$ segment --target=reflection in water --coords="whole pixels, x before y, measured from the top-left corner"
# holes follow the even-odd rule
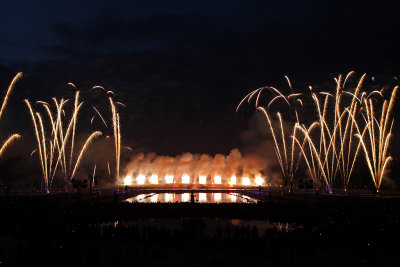
[[[207,200],[207,194],[205,193],[199,193],[199,201],[202,202],[206,202]]]
[[[138,201],[139,201],[143,200],[146,196],[146,194],[141,194],[137,196]]]
[[[240,229],[248,228],[252,230],[255,226],[259,235],[260,236],[264,235],[267,231],[272,229],[284,232],[290,232],[296,229],[304,228],[303,226],[297,224],[285,222],[273,222],[261,220],[252,220],[230,219],[220,218],[216,219],[204,218],[189,219],[179,218],[159,218],[145,219],[123,221],[114,221],[100,224],[101,227],[108,226],[112,226],[115,228],[119,226],[137,227],[137,229],[150,229],[149,228],[167,229],[171,231],[183,231],[184,225],[188,225],[188,223],[193,222],[192,226],[197,227],[197,230],[205,237],[214,237],[218,233],[219,229],[230,229],[231,234],[235,233],[240,234]],[[235,231],[236,228],[239,231]]]
[[[202,203],[256,203],[256,200],[250,197],[236,193],[194,193],[194,201]],[[141,194],[137,196],[130,198],[126,199],[126,202],[141,202],[145,203],[168,202],[191,202],[191,193],[152,193],[150,194]]]
[[[155,194],[150,197],[152,203],[154,203],[158,202],[158,194]]]
[[[169,193],[166,193],[165,196],[165,202],[172,202],[173,200],[173,194]]]
[[[221,200],[221,193],[215,193],[214,196],[214,201],[216,202],[220,202]]]
[[[182,202],[189,202],[190,198],[190,194],[188,193],[183,193],[181,198],[182,200]]]

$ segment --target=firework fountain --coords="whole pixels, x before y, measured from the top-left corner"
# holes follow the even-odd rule
[[[91,142],[97,137],[101,135],[101,131],[95,131],[87,138],[76,158],[74,153],[76,125],[78,119],[78,115],[83,103],[79,101],[79,91],[76,91],[74,106],[69,122],[64,123],[65,106],[68,100],[52,98],[55,108],[54,114],[49,103],[42,101],[38,101],[37,104],[41,105],[45,110],[48,116],[49,125],[46,137],[46,131],[45,124],[40,113],[35,111],[29,101],[25,98],[25,103],[27,106],[33,123],[34,131],[37,143],[37,150],[41,165],[43,177],[43,182],[44,190],[48,193],[54,178],[59,167],[60,167],[67,185],[66,190],[75,175],[84,154]],[[69,157],[66,155],[69,150]]]
[[[303,161],[307,167],[308,174],[318,188],[325,188],[330,192],[340,183],[346,190],[358,159],[362,153],[367,163],[374,186],[379,191],[386,170],[392,158],[389,154],[389,149],[394,121],[392,114],[398,88],[393,89],[390,99],[386,100],[383,93],[386,86],[381,90],[362,91],[366,76],[362,75],[354,89],[347,85],[355,72],[350,72],[345,76],[339,75],[335,80],[335,88],[333,92],[316,90],[310,86],[306,91],[294,91],[289,77],[285,76],[290,91],[286,94],[272,86],[265,86],[252,91],[241,100],[236,110],[238,112],[244,103],[254,103],[255,108],[263,114],[267,122],[267,129],[271,134],[275,152],[282,173],[283,183],[293,189],[293,179]],[[111,112],[110,124],[113,138],[106,136],[106,140],[112,141],[115,161],[115,183],[121,183],[122,179],[125,184],[160,184],[207,184],[218,185],[225,184],[260,185],[265,183],[262,173],[266,166],[265,160],[255,155],[242,156],[236,148],[227,156],[219,154],[212,156],[186,153],[178,157],[158,156],[154,153],[145,154],[137,154],[123,171],[124,178],[121,178],[121,146],[120,115],[116,107],[126,105],[113,100],[114,92],[96,84],[91,90],[98,89],[105,92]],[[76,91],[71,115],[68,121],[65,108],[70,100],[53,98],[51,103],[37,100],[36,104],[43,108],[46,115],[44,119],[42,114],[34,109],[29,101],[25,100],[33,125],[37,146],[33,153],[37,152],[41,164],[44,188],[47,193],[58,170],[62,173],[68,185],[76,174],[85,152],[92,141],[103,133],[99,131],[92,132],[77,152],[75,147],[78,116],[83,104],[79,99],[80,92]],[[15,84],[23,75],[19,72],[11,82],[0,110],[0,120],[7,103],[8,98]],[[13,142],[20,137],[17,133],[8,138],[0,149],[0,155]],[[94,113],[90,123],[99,117],[106,129],[108,124],[98,109],[92,105]],[[310,106],[315,108],[307,118],[305,114]],[[106,161],[108,172],[111,178],[110,161]],[[73,83],[67,84],[77,89]],[[92,173],[94,178],[96,164]],[[122,146],[131,151],[131,148]],[[281,102],[286,108],[282,108]]]
[[[116,174],[115,178],[116,182],[119,179],[120,175],[120,164],[121,144],[120,123],[120,118],[119,114],[116,109],[115,104],[116,102],[113,101],[111,97],[109,99],[112,115],[112,121],[114,138],[115,154],[115,166]]]
[[[394,119],[391,119],[391,114],[393,109],[398,87],[397,85],[392,92],[390,101],[384,100],[382,105],[379,123],[378,122],[379,117],[375,114],[376,106],[371,99],[363,98],[363,108],[362,110],[365,114],[364,118],[366,125],[362,134],[358,133],[357,136],[363,149],[372,180],[378,193],[387,167],[392,158],[391,156],[388,156],[388,150],[392,134]]]
[[[368,165],[375,188],[379,191],[385,171],[392,158],[387,154],[392,134],[393,124],[391,117],[397,91],[397,86],[392,92],[390,100],[378,101],[383,98],[382,90],[373,90],[369,93],[362,91],[362,86],[367,76],[363,74],[353,92],[346,90],[346,85],[349,79],[354,75],[353,71],[348,73],[344,79],[342,75],[335,78],[336,88],[334,93],[321,91],[317,92],[310,85],[307,93],[293,93],[292,85],[289,78],[285,75],[292,93],[286,96],[276,88],[267,86],[253,91],[244,97],[237,107],[237,112],[246,101],[250,103],[256,94],[255,106],[258,110],[262,111],[267,120],[284,181],[292,180],[300,160],[304,159],[310,176],[317,187],[325,187],[330,193],[337,182],[336,176],[340,176],[342,185],[346,190],[361,150],[363,151]],[[291,128],[285,131],[281,112],[276,112],[278,123],[274,123],[271,117],[270,106],[279,99],[283,100],[287,107],[294,112],[296,116]],[[315,105],[317,117],[307,127],[305,123],[299,120],[298,107],[304,108],[303,101],[307,101],[307,97]],[[259,105],[261,92],[266,89],[274,94],[265,107]],[[374,114],[377,109],[381,110],[380,118]],[[299,153],[295,153],[297,145]],[[288,140],[292,141],[288,147]]]
[[[280,167],[282,174],[283,182],[286,186],[289,181],[291,190],[293,193],[293,178],[297,168],[300,157],[299,149],[296,149],[296,135],[298,131],[297,129],[299,122],[298,108],[303,106],[303,101],[298,97],[302,95],[301,93],[293,93],[292,84],[289,77],[285,76],[290,89],[290,94],[286,96],[274,87],[263,87],[253,91],[244,98],[242,100],[236,109],[237,113],[241,106],[246,100],[249,104],[256,94],[255,107],[262,112],[267,120],[268,126],[272,136],[275,151]],[[283,119],[280,112],[276,113],[278,120],[278,127],[274,127],[274,126],[269,109],[273,106],[274,103],[278,103],[281,99],[285,105],[289,107],[289,110],[294,112],[295,118],[295,122],[293,123],[286,122],[287,127],[284,127]],[[272,92],[273,96],[266,108],[262,106],[259,106],[261,93],[265,90]]]

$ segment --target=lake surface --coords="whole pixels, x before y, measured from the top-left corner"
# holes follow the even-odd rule
[[[193,201],[199,203],[255,203],[258,201],[255,199],[241,194],[235,193],[194,193],[192,197],[191,193],[152,193],[150,194],[143,194],[124,200],[127,202],[153,203],[157,203],[159,202],[163,203],[174,202],[191,202],[193,197]]]
[[[162,229],[181,232],[188,229],[195,229],[203,234],[201,236],[208,237],[215,236],[218,232],[222,230],[225,236],[228,227],[229,231],[233,236],[235,228],[242,231],[248,231],[256,227],[259,235],[263,235],[267,231],[272,229],[285,232],[290,232],[297,228],[302,228],[303,226],[285,222],[274,222],[259,220],[248,220],[216,218],[212,219],[208,218],[194,218],[190,219],[186,218],[158,218],[156,219],[152,218],[150,219],[145,219],[122,221],[117,221],[99,224],[102,227],[113,227],[115,228],[120,226],[127,227],[134,227],[138,229],[151,228],[158,229]]]

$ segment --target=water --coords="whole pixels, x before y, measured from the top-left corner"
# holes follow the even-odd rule
[[[243,195],[236,193],[194,193],[193,198],[194,202],[203,203],[256,203],[257,201],[256,199]],[[150,194],[143,194],[124,200],[127,202],[153,203],[162,202],[160,203],[175,202],[191,202],[191,193],[152,193]]]
[[[200,231],[206,237],[212,237],[220,230],[226,231],[229,227],[233,236],[235,228],[240,229],[247,228],[252,229],[256,227],[259,235],[263,235],[267,231],[272,229],[284,232],[289,232],[295,229],[304,227],[293,223],[283,222],[273,222],[261,220],[247,220],[216,218],[212,219],[208,218],[194,218],[190,219],[186,218],[158,218],[156,219],[153,218],[149,219],[144,219],[124,221],[117,221],[99,224],[102,227],[106,226],[115,228],[120,226],[127,227],[135,227],[139,229],[149,228],[164,229],[181,232],[185,230],[188,226],[191,230],[193,227]]]

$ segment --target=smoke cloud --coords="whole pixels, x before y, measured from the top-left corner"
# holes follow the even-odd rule
[[[228,182],[231,176],[239,176],[254,177],[258,175],[262,175],[267,167],[267,160],[258,155],[252,154],[243,156],[239,149],[235,148],[227,155],[219,154],[214,155],[185,153],[174,157],[162,155],[157,155],[153,152],[145,154],[141,153],[133,156],[125,169],[125,175],[135,177],[142,175],[149,177],[152,175],[157,175],[161,178],[167,175],[171,175],[178,179],[183,175],[188,175],[197,182],[199,176],[213,177],[217,175],[222,177],[222,182]]]

